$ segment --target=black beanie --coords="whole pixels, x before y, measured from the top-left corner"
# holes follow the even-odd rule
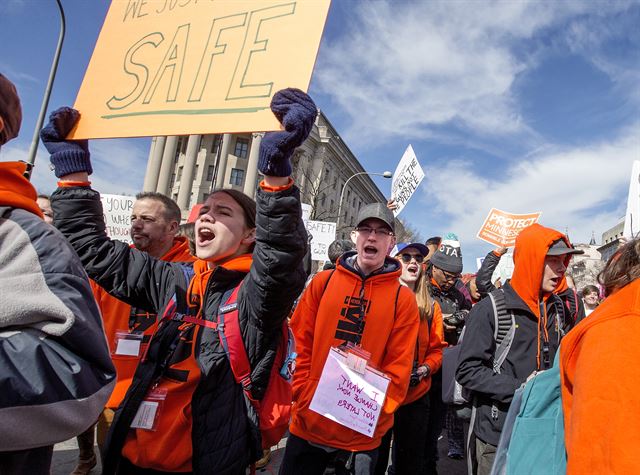
[[[439,247],[430,258],[432,265],[440,269],[450,273],[459,274],[462,272],[463,266],[460,245],[458,238],[454,233],[448,233],[442,240]]]

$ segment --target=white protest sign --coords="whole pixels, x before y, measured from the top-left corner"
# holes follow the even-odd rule
[[[308,220],[306,223],[307,230],[312,237],[311,246],[312,256],[312,260],[328,261],[328,247],[336,239],[336,223],[332,222],[327,222]]]
[[[392,182],[391,198],[394,200],[397,207],[393,210],[394,216],[398,215],[406,205],[408,201],[420,184],[424,178],[424,172],[418,161],[411,145],[409,145],[405,151],[393,175]]]
[[[130,235],[132,209],[135,198],[132,196],[101,194],[101,198],[107,234],[110,238],[126,242],[130,244],[132,243]]]
[[[382,375],[367,368],[363,376],[347,367],[346,356],[332,347],[325,363],[322,374],[310,405],[311,410],[329,419],[364,435],[373,437],[389,383],[389,379]]]
[[[629,188],[627,208],[625,218],[623,236],[629,241],[640,234],[640,161],[635,160],[633,164],[632,169]]]
[[[513,252],[508,252],[502,256],[492,275],[491,281],[494,282],[500,277],[502,283],[504,283],[511,278],[514,270]]]

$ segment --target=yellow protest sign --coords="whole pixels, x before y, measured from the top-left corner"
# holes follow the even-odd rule
[[[537,222],[541,216],[541,212],[526,214],[515,214],[492,208],[489,213],[477,235],[477,237],[489,243],[502,247],[510,247],[514,246],[517,235],[525,228]]]
[[[218,133],[276,130],[280,127],[269,108],[270,98],[279,90],[287,87],[308,88],[329,7],[329,0],[113,0],[88,67],[74,106],[81,112],[81,120],[69,138],[97,138]]]

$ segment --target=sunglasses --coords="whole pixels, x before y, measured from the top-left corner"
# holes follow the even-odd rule
[[[420,264],[424,261],[424,256],[420,254],[411,254],[405,253],[400,255],[401,258],[404,263],[410,263],[413,258],[416,262]]]

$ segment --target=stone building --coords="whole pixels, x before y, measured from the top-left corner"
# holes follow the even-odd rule
[[[168,195],[176,201],[183,212],[183,218],[187,217],[190,209],[197,203],[202,203],[213,189],[233,188],[253,197],[260,177],[257,168],[258,154],[262,133],[222,134],[158,137],[153,137],[143,187],[145,191],[156,191]],[[387,202],[386,198],[370,176],[378,172],[367,173],[323,113],[319,112],[310,136],[294,153],[292,161],[294,171],[293,177],[301,192],[303,202],[311,205],[311,220],[337,222],[340,211],[336,237],[347,237],[355,222],[357,213],[361,206],[373,202]],[[348,184],[343,194],[343,188],[348,179]],[[402,228],[401,223],[397,222],[397,227]]]
[[[620,245],[620,238],[622,238],[624,230],[624,218],[623,220],[611,228],[605,231],[602,235],[602,245],[598,249],[601,255],[601,259],[606,263],[612,255],[613,255]]]

